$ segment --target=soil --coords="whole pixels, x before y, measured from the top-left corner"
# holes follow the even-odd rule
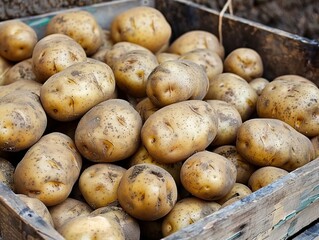
[[[315,39],[319,40],[319,5],[318,0],[291,0],[287,1],[277,0],[232,0],[234,15],[246,18],[260,23],[306,37],[311,39]],[[62,9],[65,9],[77,6],[82,6],[102,2],[107,2],[107,0],[32,0],[0,0],[0,21],[45,13]],[[206,6],[216,10],[221,10],[227,0],[189,0]]]

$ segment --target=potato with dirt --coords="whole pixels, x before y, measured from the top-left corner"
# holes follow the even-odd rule
[[[296,130],[288,124],[283,121],[277,119],[263,118],[256,118],[248,120],[241,125],[237,133],[236,148],[239,154],[247,161],[252,164],[260,167],[267,166],[272,166],[282,168],[289,172],[306,164],[315,158],[315,151],[310,139]]]
[[[209,146],[216,136],[218,127],[218,121],[215,113],[211,106],[206,102],[201,100],[188,100],[169,105],[162,108],[153,113],[144,123],[141,132],[141,139],[143,144],[150,155],[156,161],[164,163],[174,163],[185,160],[195,152],[204,150]]]
[[[8,187],[13,191],[14,191],[14,182],[13,176],[15,168],[14,166],[11,162],[4,158],[0,157],[0,182]]]
[[[112,69],[106,64],[94,59],[88,58],[86,62],[75,63],[50,77],[41,87],[40,96],[42,105],[48,115],[52,118],[59,121],[70,121],[78,119],[94,106],[106,100],[111,98],[115,90],[116,84],[114,75]]]
[[[75,183],[79,176],[82,165],[82,157],[76,148],[73,140],[66,135],[58,132],[51,132],[41,137],[41,139],[32,146],[30,147],[16,167],[14,174],[14,186],[17,193],[25,194],[27,196],[36,198],[43,202],[47,206],[52,206],[63,202],[69,195]]]
[[[139,146],[140,142],[140,134],[142,126],[142,120],[140,115],[128,101],[121,99],[110,99],[100,103],[93,107],[86,113],[83,115],[78,124],[75,133],[75,143],[82,156],[93,162],[113,162],[122,160],[133,155]]]
[[[129,214],[135,218],[146,221],[153,221],[161,218],[168,214],[174,206],[177,200],[177,186],[172,176],[164,169],[153,164],[144,163],[142,164],[138,164],[131,167],[125,172],[120,182],[118,189],[118,200],[122,208]]]

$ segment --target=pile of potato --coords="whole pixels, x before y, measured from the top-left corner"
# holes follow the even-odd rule
[[[262,57],[253,49],[241,48],[227,54],[216,36],[209,32],[198,30],[189,31],[173,40],[171,26],[157,9],[143,6],[126,10],[113,19],[110,29],[101,29],[94,17],[89,12],[77,10],[58,14],[47,25],[45,37],[39,40],[33,28],[17,20],[0,23],[0,181],[12,189],[29,207],[35,211],[67,239],[157,239],[171,234],[275,181],[319,156],[319,87],[301,76],[291,75],[278,76],[270,81],[264,78]]]

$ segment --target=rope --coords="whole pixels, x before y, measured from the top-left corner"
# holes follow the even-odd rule
[[[218,29],[219,35],[219,40],[221,45],[223,45],[222,27],[222,19],[227,9],[229,9],[230,15],[233,15],[233,13],[232,0],[227,0],[222,9],[220,12],[219,17]]]

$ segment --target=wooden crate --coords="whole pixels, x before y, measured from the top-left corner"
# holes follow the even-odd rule
[[[230,240],[237,239],[286,239],[293,235],[319,218],[319,158],[296,170],[274,183],[255,192],[249,196],[230,205],[167,237],[166,240],[181,239],[214,239],[219,240],[226,239]],[[226,54],[237,47],[251,47],[261,54],[265,67],[265,76],[270,80],[277,76],[285,74],[298,74],[311,80],[319,86],[319,42],[307,39],[243,19],[225,14],[223,18],[223,42]],[[104,28],[108,28],[113,17],[120,12],[132,7],[142,5],[154,6],[164,14],[172,26],[173,32],[173,39],[187,31],[195,29],[206,30],[218,35],[218,26],[219,12],[195,4],[191,2],[180,0],[159,0],[155,1],[139,0],[124,0],[98,4],[82,8],[95,15],[100,25]],[[15,239],[64,239],[53,228],[48,225],[36,214],[24,204],[14,193],[2,184],[0,184],[0,240]],[[22,19],[36,30],[39,36],[43,36],[44,27],[55,13],[51,13]]]

